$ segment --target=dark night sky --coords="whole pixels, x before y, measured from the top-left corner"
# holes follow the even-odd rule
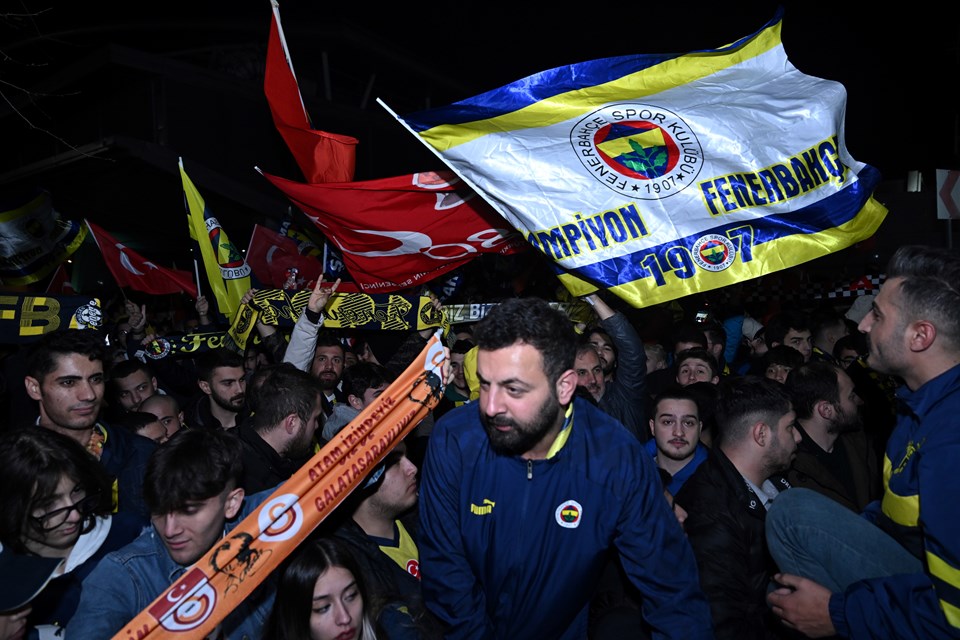
[[[402,90],[402,79],[387,66],[377,72],[391,56],[386,51],[408,56],[450,81],[450,86],[436,92],[435,105],[467,97],[551,67],[614,55],[689,51],[718,47],[758,30],[774,14],[779,3],[757,0],[736,3],[636,4],[586,3],[563,9],[551,2],[515,9],[520,3],[473,3],[454,9],[424,4],[411,9],[364,6],[331,10],[315,0],[286,0],[280,8],[296,66],[304,71],[317,62],[307,52],[323,30],[351,29],[369,36],[371,64],[378,75],[373,94],[390,104]],[[955,17],[916,10],[860,9],[865,3],[831,4],[786,1],[782,36],[789,59],[803,72],[843,83],[848,89],[847,146],[855,158],[878,167],[885,177],[896,177],[910,169],[932,169],[953,163],[953,120],[956,110],[948,91],[949,77],[957,77],[958,33]],[[8,44],[37,34],[56,34],[71,46],[46,48],[60,57],[108,39],[153,50],[183,50],[214,45],[214,38],[265,39],[270,17],[269,0],[133,2],[77,2],[73,0],[4,0],[8,11],[46,9],[31,21],[8,22],[3,35]],[[334,49],[330,51],[331,64],[346,64]],[[210,22],[237,27],[233,29],[204,29]]]

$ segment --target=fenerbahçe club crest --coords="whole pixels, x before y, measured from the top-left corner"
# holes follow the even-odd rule
[[[579,160],[592,176],[607,187],[626,197],[648,200],[659,200],[679,192],[692,184],[703,167],[703,152],[699,141],[689,126],[677,115],[660,107],[635,103],[620,103],[606,106],[587,115],[576,123],[570,134],[570,141]]]
[[[556,521],[561,527],[568,528],[577,528],[581,522],[582,514],[582,506],[576,500],[566,500],[557,507],[555,514]]]

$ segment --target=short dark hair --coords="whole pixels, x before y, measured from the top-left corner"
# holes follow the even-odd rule
[[[851,349],[862,355],[868,354],[868,350],[865,335],[859,332],[855,332],[841,338],[835,343],[832,356],[839,359],[839,354],[846,349]]]
[[[938,334],[943,336],[952,350],[960,350],[960,315],[957,311],[960,306],[960,256],[952,249],[913,245],[899,248],[890,259],[886,271],[887,279],[903,278],[900,290],[903,300],[902,310],[906,318],[930,320],[936,327]]]
[[[675,370],[678,371],[683,362],[690,359],[698,359],[706,362],[711,369],[713,376],[719,376],[721,372],[717,359],[711,352],[704,348],[693,347],[680,352],[676,355],[675,362]]]
[[[672,350],[676,350],[676,345],[680,343],[694,343],[706,348],[707,344],[706,336],[704,332],[702,324],[691,322],[685,322],[676,328],[673,334],[673,339],[671,344]]]
[[[791,399],[784,386],[777,382],[763,377],[750,375],[746,376],[730,376],[722,380],[719,385],[716,412],[720,443],[742,441],[748,434],[752,425],[759,421],[763,421],[772,426],[776,426],[780,419],[791,410]]]
[[[144,498],[151,514],[160,515],[184,509],[189,503],[203,501],[218,495],[229,488],[239,487],[243,473],[242,446],[239,438],[225,431],[208,429],[181,429],[164,444],[154,450],[147,462],[143,488]]]
[[[825,337],[828,331],[842,327],[846,330],[846,320],[841,314],[831,309],[818,309],[812,313],[810,323],[812,338],[816,342]]]
[[[245,361],[247,358],[256,357],[261,354],[267,357],[268,364],[275,364],[274,353],[262,342],[257,342],[250,338],[245,345],[243,357]]]
[[[700,398],[686,387],[675,384],[667,386],[657,394],[652,403],[651,408],[651,417],[656,418],[656,409],[660,402],[664,400],[688,400],[692,402],[697,406],[698,418],[700,417]],[[711,384],[711,387],[716,386]]]
[[[147,374],[148,378],[152,378],[155,375],[148,364],[137,359],[123,360],[112,365],[109,369],[109,377],[111,381],[128,377],[136,372],[141,371]]]
[[[774,346],[774,343],[783,344],[787,333],[791,330],[800,331],[810,330],[810,324],[808,316],[803,311],[792,310],[779,313],[772,317],[765,325],[765,330],[764,339],[768,347]]]
[[[722,324],[714,319],[703,323],[703,332],[708,340],[716,344],[721,344],[726,346],[727,340],[727,333]]]
[[[474,336],[480,350],[491,351],[502,349],[518,343],[528,344],[540,352],[543,360],[544,372],[551,383],[556,382],[564,371],[572,369],[576,353],[576,334],[568,317],[562,312],[552,307],[545,301],[539,298],[512,298],[500,303],[474,327]]]
[[[334,331],[326,330],[322,330],[318,332],[315,345],[315,348],[325,346],[335,346],[340,348],[346,353],[346,348],[340,335]]]
[[[379,364],[366,362],[360,362],[345,369],[342,377],[343,385],[343,392],[361,398],[366,390],[383,385],[392,383],[395,377],[387,368]]]
[[[49,332],[45,334],[28,349],[26,360],[26,374],[42,382],[46,375],[52,372],[56,368],[59,357],[74,354],[80,354],[88,357],[90,361],[104,361],[106,352],[102,337],[97,331],[88,329],[66,329]]]
[[[197,359],[197,373],[199,379],[208,383],[212,382],[213,374],[215,370],[222,367],[243,368],[243,357],[234,351],[224,347],[219,347],[202,353]]]
[[[830,363],[821,361],[811,361],[791,370],[785,382],[787,389],[791,396],[794,409],[799,419],[809,419],[813,414],[814,408],[819,401],[824,400],[832,404],[838,404],[840,400],[839,391],[839,368]]]
[[[475,345],[472,341],[460,339],[461,340],[456,340],[451,348],[451,353],[456,354],[465,354],[469,352]]]
[[[150,424],[158,421],[158,417],[151,413],[142,411],[131,411],[123,414],[117,418],[118,425],[134,433],[139,433]]]
[[[707,432],[711,434],[717,434],[716,421],[716,408],[718,393],[718,386],[708,381],[699,381],[681,388],[695,397],[698,406],[699,416],[702,423],[702,432]]]
[[[258,382],[255,392],[251,394],[250,408],[252,412],[249,422],[250,427],[261,433],[269,431],[281,423],[286,416],[295,414],[306,423],[322,397],[322,388],[318,378],[297,368],[292,363],[282,363],[262,368],[263,374],[258,376]]]
[[[61,478],[64,474],[84,489],[88,495],[100,495],[100,501],[91,512],[83,514],[82,533],[91,530],[95,522],[95,516],[109,514],[112,508],[111,480],[96,459],[90,455],[82,445],[67,436],[43,427],[29,426],[0,434],[0,499],[0,541],[3,545],[20,553],[28,553],[23,541],[25,533],[31,530],[41,531],[40,525],[32,516],[35,509],[43,506],[56,492]]]
[[[794,369],[799,367],[804,363],[803,354],[796,349],[788,345],[782,344],[778,344],[777,346],[769,348],[767,352],[763,355],[763,364],[764,370],[772,364],[788,366]]]

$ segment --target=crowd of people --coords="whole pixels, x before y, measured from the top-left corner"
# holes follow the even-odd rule
[[[916,246],[897,250],[869,307],[787,307],[765,317],[740,310],[681,318],[664,339],[650,339],[615,298],[587,295],[596,322],[576,324],[560,308],[535,295],[505,298],[477,323],[453,326],[443,336],[447,349],[443,398],[361,481],[343,502],[207,636],[214,638],[324,639],[545,638],[960,638],[960,524],[951,507],[960,487],[950,467],[960,456],[960,432],[949,426],[960,401],[960,256],[949,250]],[[383,394],[422,350],[434,331],[334,330],[324,327],[324,310],[338,285],[319,280],[291,331],[261,324],[244,353],[218,347],[187,357],[150,360],[138,354],[162,329],[145,306],[128,301],[103,330],[60,329],[46,334],[7,359],[4,375],[9,422],[0,432],[0,638],[110,639],[129,623]],[[213,327],[208,302],[197,299],[193,327]]]

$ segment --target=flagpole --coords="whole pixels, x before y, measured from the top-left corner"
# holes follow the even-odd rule
[[[196,283],[197,286],[198,298],[201,294],[201,285],[200,280],[198,263],[195,257],[193,260]]]

